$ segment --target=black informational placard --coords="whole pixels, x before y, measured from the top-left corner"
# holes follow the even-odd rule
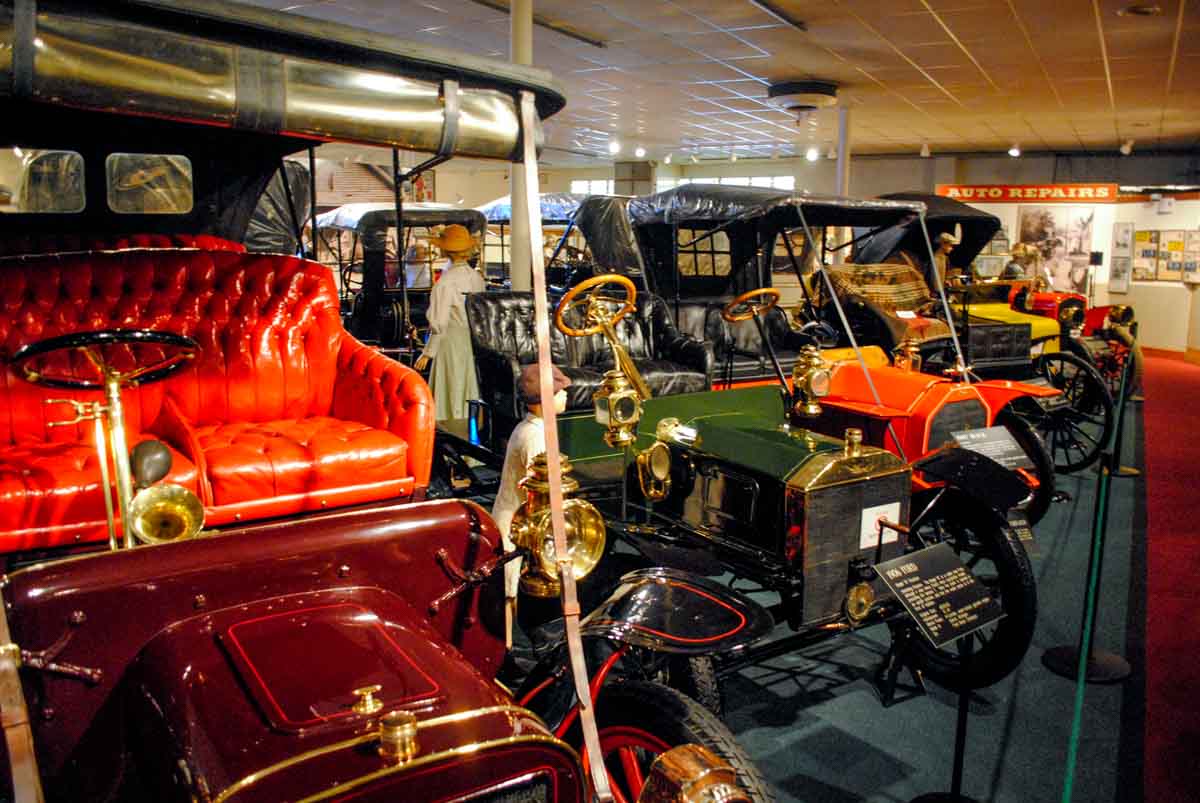
[[[1039,555],[1039,549],[1032,528],[1024,514],[1016,510],[1010,510],[1007,516],[1009,526],[1015,533],[1028,555],[1032,557]]]
[[[1008,469],[1031,469],[1035,467],[1027,453],[1022,449],[1008,429],[1002,426],[993,426],[985,428],[966,430],[952,433],[952,436],[960,447],[985,455]]]
[[[1005,615],[998,602],[992,599],[987,589],[972,575],[948,544],[942,543],[875,565],[875,569],[917,623],[920,630],[934,646],[941,648]]]

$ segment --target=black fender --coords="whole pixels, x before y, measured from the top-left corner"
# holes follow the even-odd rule
[[[921,471],[928,477],[942,481],[999,512],[1005,513],[1026,498],[1029,493],[1029,486],[1013,471],[984,455],[955,445],[948,445],[912,462],[911,467],[914,472]]]
[[[657,566],[624,574],[615,590],[580,623],[590,678],[619,650],[630,648],[671,655],[734,654],[744,650],[770,632],[775,624],[768,610],[746,596],[695,574]],[[539,660],[523,682],[515,698],[540,715],[553,729],[567,714],[575,701],[563,638],[562,619],[557,619],[531,634]],[[609,668],[612,677],[643,678],[638,660],[621,660]]]

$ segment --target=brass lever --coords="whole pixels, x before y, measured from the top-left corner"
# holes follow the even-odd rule
[[[100,402],[82,402],[72,399],[45,399],[44,404],[70,404],[75,411],[75,418],[67,420],[47,422],[47,426],[52,427],[71,425],[100,418],[105,413],[106,409]]]

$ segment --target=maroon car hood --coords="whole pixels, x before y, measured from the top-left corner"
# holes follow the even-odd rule
[[[374,729],[379,716],[354,713],[355,689],[377,684],[384,711],[407,710],[423,721],[454,712],[511,705],[511,699],[458,655],[401,597],[379,588],[353,588],[283,596],[200,615],[173,625],[147,645],[130,673],[131,696],[141,710],[131,717],[141,731],[131,743],[135,756],[168,753],[185,766],[194,788],[216,794],[245,777],[298,754],[319,749]],[[477,722],[469,728],[444,728],[437,738],[450,746],[477,741]],[[379,767],[379,758],[371,755],[359,775]],[[337,763],[348,773],[353,762],[344,757]],[[436,747],[426,737],[423,749]]]

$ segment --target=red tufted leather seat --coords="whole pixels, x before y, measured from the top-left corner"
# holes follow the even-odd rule
[[[83,251],[120,250],[136,248],[195,248],[209,250],[245,251],[245,245],[215,235],[197,234],[136,234],[113,236],[66,234],[9,236],[0,239],[0,256],[46,254]]]
[[[0,353],[10,354],[25,343],[68,332],[112,328],[149,328],[189,335],[201,345],[195,364],[165,382],[127,389],[124,398],[130,445],[149,435],[165,441],[174,451],[173,481],[192,487],[205,505],[208,522],[213,525],[404,496],[428,484],[433,444],[433,411],[430,391],[418,374],[351,338],[341,326],[336,290],[327,268],[298,258],[233,251],[139,249],[0,259]],[[14,551],[105,538],[104,511],[90,425],[48,427],[73,415],[68,405],[45,405],[45,398],[95,398],[99,395],[49,390],[27,383],[6,366],[0,388],[0,551]]]

